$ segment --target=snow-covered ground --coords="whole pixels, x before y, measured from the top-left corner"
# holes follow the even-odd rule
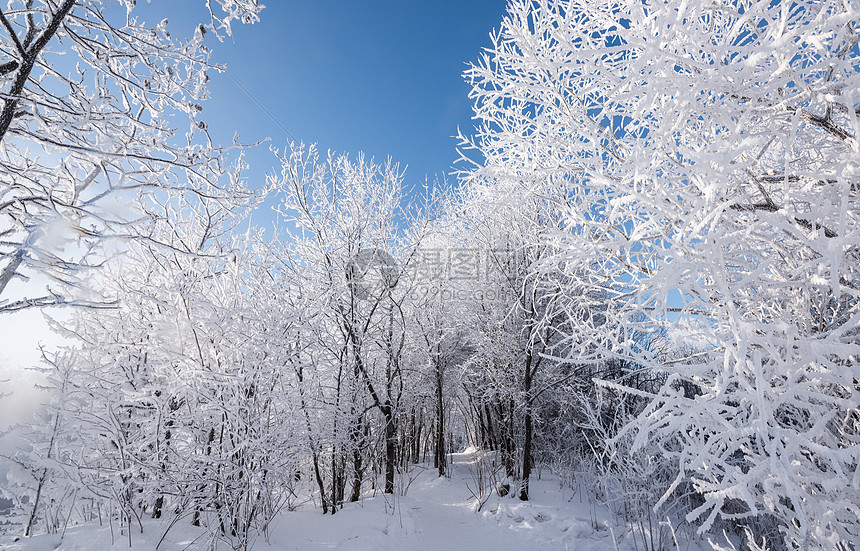
[[[455,454],[451,478],[438,478],[432,469],[417,469],[405,495],[369,495],[360,502],[348,504],[334,516],[321,514],[320,510],[309,503],[292,512],[284,512],[271,527],[268,542],[261,536],[253,548],[260,551],[382,550],[446,551],[484,549],[497,551],[544,550],[643,550],[641,540],[635,545],[632,531],[612,521],[606,509],[567,488],[561,488],[557,478],[544,469],[541,479],[535,478],[531,485],[531,502],[522,502],[515,498],[494,495],[476,512],[476,500],[468,486],[474,487],[474,453]],[[8,538],[0,541],[0,549],[7,551],[75,551],[129,549],[127,534],[121,535],[114,525],[113,544],[110,527],[78,526],[69,528],[62,539],[57,535],[43,535],[15,542]],[[185,523],[172,527],[158,550],[173,551],[208,548],[205,534]],[[144,534],[132,533],[132,551],[154,550],[167,527],[167,521],[148,521]],[[704,541],[681,541],[681,549],[692,551],[709,548]],[[665,550],[675,546],[666,540]]]

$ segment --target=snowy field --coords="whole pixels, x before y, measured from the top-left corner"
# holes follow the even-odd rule
[[[348,504],[334,516],[321,514],[319,508],[307,503],[281,515],[273,524],[267,541],[261,537],[253,547],[259,551],[383,550],[445,551],[479,549],[499,551],[539,550],[625,550],[644,549],[639,534],[611,520],[606,508],[579,492],[560,487],[558,478],[543,470],[540,478],[532,481],[532,499],[529,503],[493,494],[477,512],[477,501],[469,488],[474,488],[474,453],[453,454],[454,463],[451,478],[438,478],[433,469],[417,467],[405,496],[368,495],[358,503]],[[116,525],[113,540],[109,527],[82,526],[70,527],[63,538],[58,535],[42,535],[17,541],[9,535],[0,541],[2,551],[81,551],[109,549],[153,550],[168,528],[168,522],[148,521],[143,534],[133,533],[130,548],[126,533],[120,534]],[[206,549],[210,546],[202,531],[179,523],[170,530],[158,549],[165,551]],[[677,534],[681,549],[692,551],[711,548],[706,541],[687,541],[688,530]],[[673,542],[665,541],[665,549],[675,548]],[[230,549],[224,542],[217,549]]]

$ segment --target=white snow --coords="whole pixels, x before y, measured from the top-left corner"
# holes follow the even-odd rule
[[[447,551],[479,549],[514,551],[532,549],[565,551],[570,550],[619,551],[636,549],[631,531],[610,517],[606,508],[589,500],[583,493],[560,487],[558,478],[545,470],[531,482],[531,502],[522,502],[514,497],[493,496],[477,512],[475,499],[467,487],[471,478],[469,466],[475,455],[468,452],[454,455],[451,478],[438,478],[433,468],[417,467],[406,495],[367,494],[360,502],[347,504],[334,515],[324,515],[310,502],[277,518],[270,530],[268,542],[261,536],[253,547],[258,551],[374,550]],[[128,538],[114,526],[114,543],[108,526],[76,526],[68,529],[62,541],[58,535],[43,535],[16,541],[0,539],[2,551],[43,551],[128,550]],[[174,526],[158,549],[165,551],[208,548],[202,529],[191,527],[186,520]],[[145,534],[132,533],[132,551],[153,550],[167,526],[169,520],[145,522]],[[709,548],[703,540],[681,543],[690,551]],[[229,549],[222,542],[219,549]]]

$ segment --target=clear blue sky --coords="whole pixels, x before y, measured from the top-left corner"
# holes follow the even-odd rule
[[[215,62],[228,64],[230,73],[298,140],[318,144],[320,149],[354,154],[361,151],[380,162],[389,157],[407,169],[407,185],[417,184],[437,174],[449,173],[457,156],[455,136],[458,126],[470,132],[473,124],[467,85],[462,77],[467,62],[477,60],[482,48],[490,44],[489,33],[499,27],[505,8],[504,0],[379,1],[321,0],[266,0],[261,23],[236,26],[232,43],[209,40]],[[215,138],[226,143],[237,130],[245,142],[271,137],[271,144],[281,149],[290,138],[226,75],[214,75],[210,87],[211,97],[202,112]],[[149,6],[139,1],[140,15],[168,13],[171,32],[188,37],[203,14],[203,0],[153,0]],[[265,147],[249,156],[254,179],[273,169],[276,164]]]

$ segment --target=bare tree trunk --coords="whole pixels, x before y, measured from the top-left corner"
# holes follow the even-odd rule
[[[414,433],[413,446],[413,463],[418,464],[421,460],[421,455],[423,447],[422,442],[424,428],[424,417],[423,412],[418,416]]]
[[[363,460],[363,449],[367,440],[367,425],[364,421],[362,415],[356,420],[356,425],[351,433],[351,438],[353,446],[353,482],[349,499],[350,502],[355,502],[359,500],[361,493],[362,480],[364,471]]]
[[[443,384],[443,373],[441,363],[437,358],[436,373],[436,435],[434,462],[434,466],[438,471],[440,477],[445,475],[447,467],[444,433],[445,422],[444,417]]]
[[[507,411],[500,401],[496,404],[499,412],[500,423],[502,462],[505,468],[506,476],[511,479],[515,479],[515,455],[514,426],[514,410],[515,406],[513,396],[508,401]]]
[[[40,501],[42,490],[47,477],[48,468],[44,468],[38,482],[37,488],[32,509],[25,531],[25,537],[30,537],[32,529],[36,516]]]
[[[525,403],[524,420],[525,430],[523,450],[522,477],[522,481],[519,498],[523,501],[529,500],[529,479],[532,468],[532,423],[533,423],[531,390],[533,373],[532,370],[532,361],[533,357],[530,349],[526,359],[523,383],[523,388],[525,396]]]
[[[381,409],[385,419],[385,450],[386,454],[385,477],[385,487],[384,492],[390,494],[394,494],[394,470],[396,459],[396,439],[397,433],[393,409],[390,403],[387,401]]]
[[[312,459],[314,470],[315,478],[320,492],[323,514],[328,514],[328,504],[327,502],[325,488],[319,465],[319,458],[317,453],[315,450],[312,454]]]
[[[481,423],[481,429],[482,435],[481,442],[484,447],[488,449],[500,449],[501,445],[500,438],[498,438],[494,429],[492,412],[488,403],[484,402],[482,409],[479,405],[478,410],[479,416]]]
[[[1,296],[6,287],[13,277],[23,260],[24,253],[24,249],[18,249],[11,257],[9,262],[0,273],[0,294]]]
[[[40,53],[54,36],[60,27],[63,21],[75,5],[75,0],[65,0],[57,10],[43,31],[34,42],[30,43],[35,36],[36,30],[32,24],[22,45],[15,33],[11,31],[14,40],[19,49],[17,53],[20,58],[15,79],[11,88],[5,95],[4,106],[0,116],[0,140],[3,139],[17,113],[17,107],[23,92],[24,88],[30,77],[31,72]],[[6,21],[5,15],[0,11],[4,21]]]

